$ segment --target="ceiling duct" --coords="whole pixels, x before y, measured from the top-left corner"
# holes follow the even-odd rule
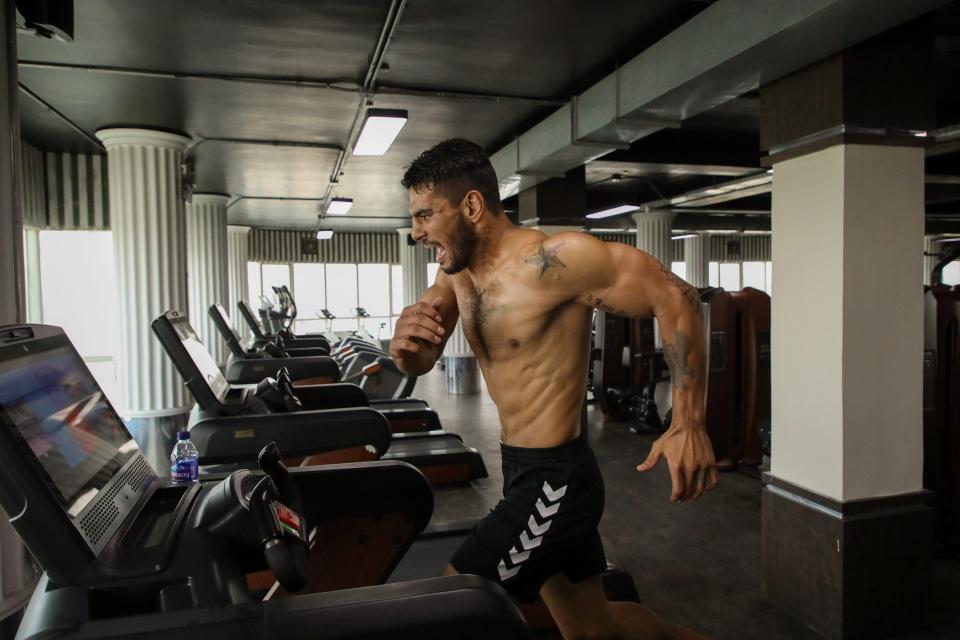
[[[696,16],[493,154],[490,159],[500,179],[500,195],[503,199],[667,127],[677,126],[682,121],[942,6],[950,0],[719,0]]]

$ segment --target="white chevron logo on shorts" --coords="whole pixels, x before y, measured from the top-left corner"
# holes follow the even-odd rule
[[[530,532],[536,536],[543,536],[549,529],[552,522],[551,520],[547,520],[541,525],[537,523],[535,518],[532,514],[528,520],[527,524]]]
[[[510,550],[510,559],[513,564],[517,565],[523,562],[529,558],[531,551],[522,551],[524,552],[517,551],[516,547],[512,547]]]
[[[551,517],[556,514],[560,506],[559,501],[558,503],[548,507],[545,505],[542,499],[538,499],[536,506],[539,513],[542,518],[547,518]]]
[[[545,481],[543,485],[543,490],[545,495],[550,502],[555,502],[561,498],[565,495],[567,488],[567,484],[554,491],[550,485]]]
[[[533,550],[541,545],[544,536],[550,528],[552,523],[551,518],[556,515],[560,507],[560,501],[564,496],[567,490],[567,484],[555,490],[549,483],[545,481],[542,488],[544,498],[537,498],[536,509],[543,522],[539,524],[536,514],[530,514],[527,523],[527,529],[520,532],[520,546],[511,547],[508,554],[508,558],[501,559],[498,565],[498,571],[501,581],[506,581],[519,573],[522,563],[529,559]],[[511,564],[513,568],[508,568],[507,561]],[[545,497],[550,506],[543,501]]]
[[[501,581],[505,581],[514,576],[518,573],[520,569],[519,565],[511,569],[507,569],[504,561],[502,559],[498,566],[498,571]]]
[[[522,531],[520,535],[520,541],[523,548],[528,551],[533,549],[539,546],[542,541],[542,537],[535,537],[531,539],[528,535],[526,531]]]

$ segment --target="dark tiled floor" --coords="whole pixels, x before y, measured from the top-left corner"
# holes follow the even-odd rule
[[[669,502],[670,482],[665,462],[649,474],[640,475],[634,467],[646,457],[653,437],[630,435],[622,422],[605,422],[597,407],[589,407],[590,439],[603,469],[606,485],[606,513],[600,528],[609,557],[632,574],[642,601],[663,616],[722,640],[815,640],[821,637],[777,609],[760,588],[760,481],[741,474],[724,474],[717,490],[697,503],[678,505]],[[446,393],[444,371],[436,370],[419,380],[415,395],[424,398],[437,410],[446,429],[462,434],[466,444],[481,451],[491,477],[465,486],[437,490],[434,521],[439,522],[481,517],[499,500],[502,480],[499,458],[499,425],[496,408],[485,393],[457,397]],[[898,637],[902,640],[960,639],[960,560],[937,560],[931,630]]]

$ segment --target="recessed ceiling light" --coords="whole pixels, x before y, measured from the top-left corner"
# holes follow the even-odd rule
[[[334,233],[332,229],[322,229],[317,231],[316,236],[316,240],[328,240],[332,238]]]
[[[586,215],[585,218],[596,219],[605,218],[639,210],[641,207],[634,205],[621,205],[616,207],[595,212]]]
[[[384,155],[391,145],[408,119],[408,114],[406,110],[392,109],[368,109],[365,115],[363,126],[354,146],[353,155]]]
[[[343,215],[347,213],[352,206],[353,202],[352,198],[342,198],[336,197],[331,199],[326,209],[326,213],[330,215]]]

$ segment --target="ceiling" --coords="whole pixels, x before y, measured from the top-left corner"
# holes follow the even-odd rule
[[[277,228],[315,227],[321,199],[331,194],[355,199],[347,217],[328,219],[336,229],[395,229],[407,224],[407,197],[399,182],[403,169],[418,153],[445,138],[459,136],[474,140],[491,153],[709,6],[709,0],[547,0],[504,3],[491,0],[447,0],[443,2],[295,0],[213,2],[209,0],[85,0],[75,3],[74,41],[65,42],[18,34],[21,128],[24,139],[43,150],[103,153],[92,134],[103,127],[136,126],[183,132],[195,140],[188,153],[195,167],[197,192],[230,193],[230,222]],[[758,129],[759,99],[754,91],[588,164],[586,170],[588,212],[614,201],[645,202],[659,200],[761,171]],[[960,2],[939,10],[937,33],[938,120],[944,125],[960,123]],[[348,152],[363,106],[407,109],[410,118],[386,156],[352,156]],[[769,214],[769,197],[762,194],[699,209],[723,222],[746,211],[753,217]],[[931,214],[947,219],[960,211],[960,186],[943,180],[930,188]],[[960,175],[956,153],[940,153],[932,162],[939,174]],[[340,175],[335,185],[330,179],[339,164]]]

